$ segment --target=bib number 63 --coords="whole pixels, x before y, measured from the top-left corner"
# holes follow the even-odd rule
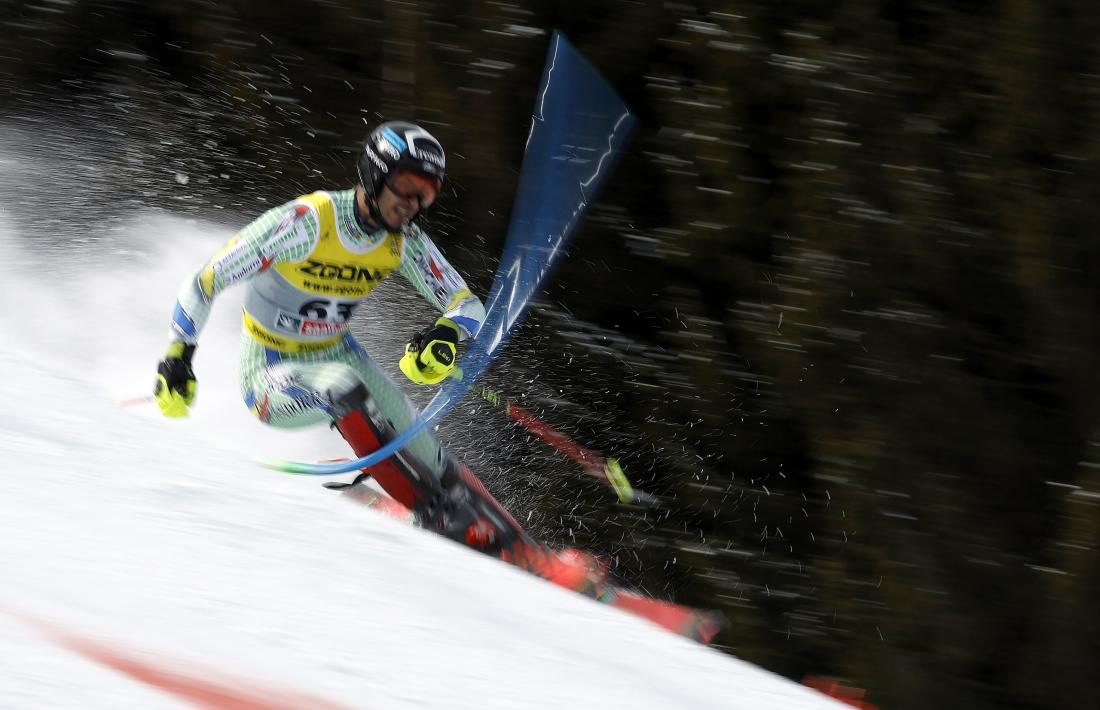
[[[311,320],[324,321],[336,323],[344,323],[349,320],[357,302],[332,301],[321,299],[304,302],[299,311],[299,315]]]

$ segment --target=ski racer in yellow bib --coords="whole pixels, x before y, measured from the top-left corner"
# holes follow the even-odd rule
[[[170,344],[158,368],[155,398],[165,416],[184,416],[195,396],[196,382],[190,361],[215,298],[232,284],[246,282],[239,373],[241,392],[247,406],[262,422],[282,428],[332,422],[359,457],[371,452],[413,423],[416,412],[407,398],[348,331],[353,310],[381,281],[398,271],[442,314],[430,327],[410,341],[400,361],[400,370],[417,384],[435,384],[454,368],[457,343],[477,332],[485,315],[484,306],[414,220],[435,201],[443,181],[445,159],[442,147],[427,131],[411,123],[389,122],[374,129],[365,141],[359,163],[360,184],[350,190],[312,193],[271,209],[249,224],[181,286],[172,318]],[[533,542],[469,469],[448,454],[431,431],[424,431],[398,453],[366,471],[392,496],[415,513],[424,526],[477,549],[506,558],[549,577],[555,558]]]

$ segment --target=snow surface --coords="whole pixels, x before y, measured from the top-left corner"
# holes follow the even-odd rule
[[[655,708],[839,708],[836,702],[749,664],[675,636],[647,622],[564,591],[423,531],[411,529],[320,488],[318,479],[289,477],[252,464],[257,454],[306,460],[346,454],[342,441],[324,427],[301,432],[271,431],[252,419],[239,399],[235,376],[239,291],[219,301],[196,358],[200,398],[186,421],[163,420],[148,406],[119,406],[119,400],[147,393],[164,345],[174,294],[182,278],[230,235],[223,226],[146,213],[117,228],[155,249],[103,245],[63,267],[25,246],[49,235],[27,235],[0,212],[0,246],[9,260],[0,287],[0,630],[0,708],[182,708],[195,706],[65,648],[27,620],[36,620],[182,672],[316,698],[343,708],[428,708]]]

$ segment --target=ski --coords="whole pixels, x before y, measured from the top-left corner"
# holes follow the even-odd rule
[[[611,580],[608,565],[591,554],[575,548],[555,550],[539,545],[503,551],[499,559],[556,585],[651,622],[672,632],[703,644],[709,644],[718,633],[728,625],[726,618],[718,612],[699,609],[653,598],[621,586]],[[362,473],[349,483],[323,483],[326,489],[335,490],[364,506],[416,527],[421,527],[421,522],[414,512],[389,496],[367,484],[370,474]]]

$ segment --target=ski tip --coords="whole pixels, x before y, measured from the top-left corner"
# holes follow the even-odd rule
[[[731,624],[728,618],[722,612],[711,610],[700,610],[682,632],[686,636],[706,645],[710,645],[716,636],[730,628]]]

